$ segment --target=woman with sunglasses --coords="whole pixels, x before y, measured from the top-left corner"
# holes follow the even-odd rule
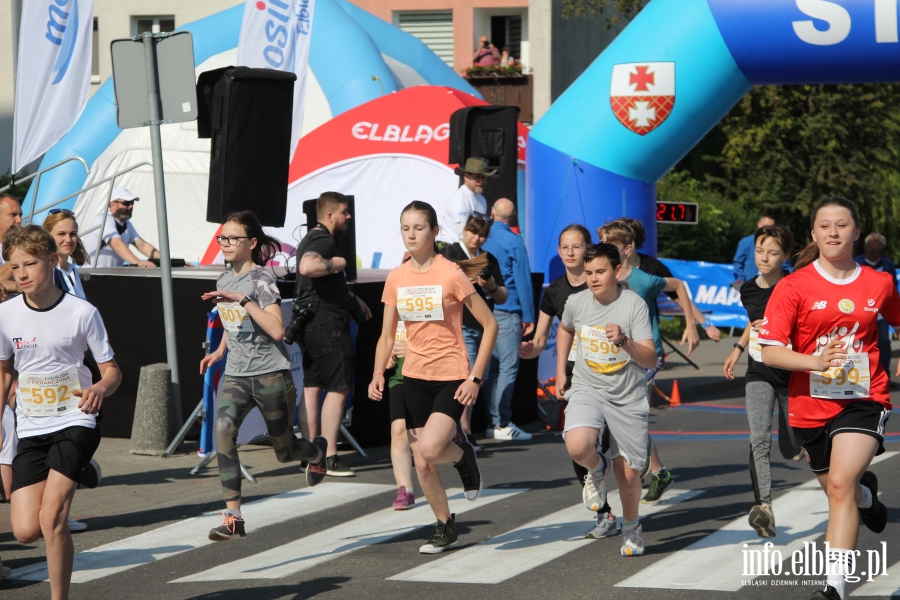
[[[227,355],[224,379],[218,401],[216,436],[219,473],[227,509],[222,512],[223,524],[208,532],[211,541],[228,541],[245,537],[245,521],[240,511],[242,478],[236,443],[239,427],[252,408],[256,406],[263,416],[278,462],[307,461],[311,467],[324,467],[327,445],[326,438],[318,436],[312,441],[295,439],[292,428],[297,392],[292,379],[291,365],[283,338],[284,328],[280,304],[281,297],[274,278],[264,267],[281,246],[277,240],[265,234],[256,216],[251,211],[240,211],[227,215],[218,239],[227,268],[217,280],[217,291],[203,294],[201,298],[218,304],[219,316],[225,330],[219,347],[200,362],[200,374]],[[309,487],[320,483],[325,475],[325,469],[306,468],[306,480]]]
[[[441,248],[441,254],[455,262],[467,261],[481,257],[488,262],[484,269],[470,277],[476,291],[484,300],[492,312],[495,303],[504,303],[507,299],[507,292],[497,259],[488,252],[481,250],[490,232],[491,221],[480,213],[473,213],[468,219],[458,242]],[[469,359],[470,369],[474,368],[474,363],[484,332],[483,328],[468,309],[464,308],[462,331]],[[460,422],[467,439],[477,451],[481,448],[476,444],[471,428],[471,417],[473,405],[467,405],[464,410]],[[487,383],[491,380],[492,375],[489,362],[482,379]]]
[[[54,239],[57,245],[57,255],[59,259],[54,276],[54,280],[57,286],[64,291],[82,299],[86,299],[77,268],[87,263],[89,259],[78,233],[78,224],[72,211],[65,209],[51,209],[42,226]]]

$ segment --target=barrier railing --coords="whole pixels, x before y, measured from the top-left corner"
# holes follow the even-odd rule
[[[74,156],[65,159],[18,180],[13,180],[10,185],[0,188],[0,193],[4,193],[11,189],[14,185],[18,185],[29,181],[36,178],[32,205],[32,209],[29,216],[28,222],[30,222],[35,212],[34,208],[37,201],[41,176],[45,173],[71,161],[79,161],[83,166],[87,176],[90,172],[90,168],[82,157]]]

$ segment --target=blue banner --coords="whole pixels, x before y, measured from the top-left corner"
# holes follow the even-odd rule
[[[730,285],[734,282],[733,265],[668,259],[660,259],[672,272],[674,277],[683,280],[688,287],[693,301],[709,320],[718,327],[745,327],[748,321],[746,313],[740,300],[740,293]],[[663,294],[658,301],[661,315],[683,314],[678,306]]]

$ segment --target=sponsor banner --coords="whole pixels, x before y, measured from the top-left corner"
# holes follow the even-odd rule
[[[670,259],[660,259],[671,271],[674,277],[684,280],[695,304],[716,327],[744,327],[748,321],[746,313],[740,300],[739,291],[730,285],[734,282],[733,265]],[[661,315],[682,314],[680,308],[662,293],[658,301]]]
[[[92,58],[93,0],[30,0],[23,4],[19,40],[13,140],[12,173],[16,173],[48,151],[70,130],[80,116],[88,100]]]
[[[291,158],[295,152],[300,135],[303,119],[311,34],[315,0],[246,0],[238,48],[238,65],[254,68],[270,69],[295,73],[297,77],[294,88],[294,94],[291,145]]]

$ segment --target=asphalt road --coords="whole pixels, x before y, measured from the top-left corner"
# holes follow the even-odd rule
[[[781,576],[745,576],[745,550],[765,550],[745,522],[753,500],[747,465],[746,419],[742,396],[652,412],[651,420],[660,451],[676,480],[655,512],[642,518],[647,554],[642,557],[619,557],[620,537],[586,542],[581,537],[592,525],[591,513],[580,507],[580,490],[559,435],[540,431],[531,442],[485,442],[479,461],[487,488],[484,497],[475,503],[456,502],[461,547],[440,557],[420,555],[416,550],[431,533],[432,516],[426,505],[399,514],[389,510],[394,497],[392,474],[385,449],[376,450],[368,460],[349,453],[346,460],[358,470],[355,479],[330,479],[310,493],[295,466],[277,464],[269,447],[247,447],[242,455],[260,483],[244,485],[245,502],[260,501],[248,516],[248,538],[230,543],[208,544],[203,532],[219,522],[215,516],[201,516],[221,508],[215,470],[193,479],[186,472],[198,459],[189,454],[167,460],[128,455],[126,440],[105,440],[98,455],[106,477],[98,490],[78,492],[72,514],[88,523],[90,530],[75,535],[77,574],[70,598],[280,599],[285,598],[574,598],[711,599],[808,598],[817,587],[807,582],[823,577],[786,575],[791,568],[790,553],[805,541],[822,544],[828,505],[820,489],[806,484],[814,479],[806,464],[773,455],[774,498],[779,534],[769,552],[782,551]],[[858,548],[877,551],[885,541],[888,573],[847,587],[885,597],[900,586],[900,490],[892,483],[900,477],[900,456],[890,455],[872,468],[879,476],[881,496],[890,511],[890,525],[880,536],[862,529]],[[28,579],[41,579],[42,541],[27,547],[17,543],[9,532],[8,505],[0,505],[0,552],[17,579],[0,582],[3,599],[49,598],[49,584]],[[460,487],[456,472],[448,467],[441,470],[448,487]],[[888,423],[888,432],[900,433],[900,419]],[[900,444],[890,441],[887,452],[900,451]]]

